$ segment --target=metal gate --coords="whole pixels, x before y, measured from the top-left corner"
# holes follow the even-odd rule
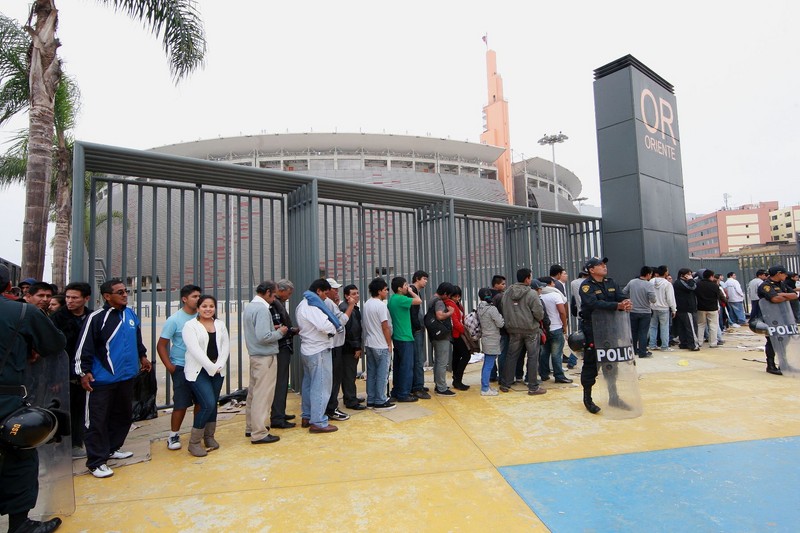
[[[465,307],[475,306],[479,287],[488,286],[493,275],[502,274],[513,283],[518,267],[532,268],[536,276],[548,275],[550,264],[560,263],[574,276],[585,258],[600,253],[600,222],[594,218],[353,183],[339,180],[85,143],[75,143],[74,175],[93,172],[88,198],[84,198],[83,186],[73,188],[73,221],[71,281],[88,280],[97,289],[104,280],[118,276],[134,291],[131,305],[142,320],[143,339],[153,362],[157,362],[155,347],[164,321],[181,306],[178,292],[183,284],[195,283],[219,300],[219,313],[231,333],[231,357],[226,378],[226,392],[247,386],[248,360],[242,332],[241,311],[254,295],[255,285],[266,279],[289,278],[297,287],[288,306],[291,312],[299,301],[303,291],[315,278],[332,277],[344,284],[355,284],[366,299],[368,283],[375,277],[407,277],[420,268],[430,274],[429,296],[440,282],[449,281],[462,286]],[[170,404],[170,384],[161,364],[155,367],[160,382],[158,403]],[[296,390],[301,369],[296,361],[292,368],[292,382]]]

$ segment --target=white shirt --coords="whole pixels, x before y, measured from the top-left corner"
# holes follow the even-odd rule
[[[742,302],[744,299],[744,295],[740,284],[737,279],[732,278],[728,278],[725,284],[725,288],[726,292],[729,302]]]
[[[341,311],[337,305],[330,298],[326,298],[324,302],[326,306],[334,315],[339,321],[343,328],[347,323],[349,319],[348,315]],[[333,346],[336,347],[343,346],[345,339],[345,329],[335,335],[333,339]]]
[[[327,315],[315,307],[309,306],[304,297],[295,310],[295,316],[297,325],[300,329],[299,336],[301,340],[301,353],[305,355],[311,355],[316,354],[325,350],[330,350],[333,346],[333,336],[336,332],[336,329],[328,319]]]
[[[564,304],[564,296],[557,288],[552,292],[543,292],[541,296],[541,300],[548,317],[550,320],[550,331],[554,331],[563,328],[563,324],[561,320],[561,316],[557,308],[557,304]]]
[[[373,297],[365,302],[362,311],[362,327],[364,331],[365,339],[364,346],[369,348],[380,349],[388,349],[388,345],[382,327],[382,322],[388,322],[391,331],[391,319],[386,302],[377,298]]]

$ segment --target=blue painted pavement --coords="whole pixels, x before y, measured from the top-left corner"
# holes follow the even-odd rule
[[[685,448],[575,460],[502,467],[498,470],[552,532],[638,532],[681,531],[704,532],[800,532],[800,437],[792,437]]]

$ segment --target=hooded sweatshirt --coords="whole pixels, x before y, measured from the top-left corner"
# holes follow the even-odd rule
[[[677,309],[674,288],[670,282],[661,277],[653,277],[650,282],[654,285],[656,296],[656,302],[651,304],[651,309],[658,311],[664,311],[668,310],[674,313]]]
[[[505,322],[505,327],[509,334],[533,334],[538,335],[540,331],[539,321],[543,318],[544,312],[539,295],[529,285],[519,282],[514,284],[503,293],[502,302],[502,311]]]

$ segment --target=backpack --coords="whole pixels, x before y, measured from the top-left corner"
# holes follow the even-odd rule
[[[476,310],[472,310],[465,318],[464,323],[466,331],[473,340],[477,340],[481,338],[482,334],[482,330],[479,317]]]
[[[450,318],[443,321],[436,319],[435,304],[436,300],[434,300],[429,307],[424,317],[424,324],[429,336],[430,340],[436,340],[436,341],[449,339],[452,331],[452,323]]]

